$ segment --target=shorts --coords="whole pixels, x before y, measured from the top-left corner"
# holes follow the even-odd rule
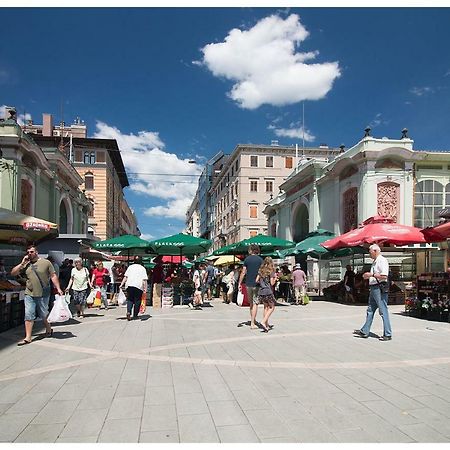
[[[258,295],[259,288],[258,286],[248,287],[247,285],[247,294],[248,300],[250,304],[255,303],[253,304],[258,304],[260,303]]]
[[[271,306],[275,304],[275,298],[273,294],[268,294],[270,295],[264,295],[258,296],[259,303],[264,303],[262,304],[267,305]]]
[[[86,304],[86,300],[89,293],[89,289],[86,289],[81,291],[73,290],[73,299],[74,305],[80,305],[85,306]]]
[[[25,294],[24,300],[25,308],[25,312],[24,321],[34,321],[38,316],[42,319],[46,319],[49,313],[48,309],[49,297],[33,297]]]

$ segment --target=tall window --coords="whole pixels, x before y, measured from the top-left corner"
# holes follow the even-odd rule
[[[293,167],[293,157],[289,156],[287,157],[285,157],[285,168],[292,169]]]
[[[84,182],[86,191],[87,190],[93,190],[94,188],[94,175],[91,173],[89,172],[85,174],[85,182]]]
[[[251,205],[249,209],[250,217],[251,218],[257,218],[257,206],[253,205]]]
[[[273,167],[273,156],[266,156],[266,167]]]
[[[450,195],[450,189],[448,184],[446,187],[444,197],[444,186],[440,183],[434,180],[425,180],[417,183],[415,190],[415,220],[414,224],[416,227],[423,228],[436,225],[438,218],[438,214],[439,210],[445,207]]]
[[[273,181],[271,180],[266,180],[266,192],[273,192]]]
[[[96,160],[96,155],[94,151],[85,151],[84,154],[84,164],[86,164],[90,165],[95,164]]]
[[[254,155],[253,155],[251,156],[250,157],[250,166],[253,167],[258,167],[258,156]]]
[[[253,192],[257,192],[258,190],[258,184],[257,180],[250,180],[250,191]]]

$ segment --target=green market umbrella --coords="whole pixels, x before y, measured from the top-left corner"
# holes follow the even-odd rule
[[[334,237],[334,233],[330,231],[322,229],[317,229],[307,235],[305,239],[296,244],[295,247],[289,248],[285,250],[281,250],[279,253],[284,256],[303,255],[310,255],[314,257],[317,257],[313,255],[322,255],[328,252],[326,249],[320,245],[323,242]]]
[[[114,238],[93,243],[92,247],[98,250],[116,251],[120,250],[141,249],[145,249],[149,248],[149,242],[138,237],[133,235],[122,235]]]
[[[168,256],[175,255],[193,256],[194,255],[207,252],[212,244],[211,240],[196,237],[186,234],[181,233],[148,242],[151,251],[158,255]]]
[[[228,255],[233,254],[245,253],[245,251],[243,252],[239,252],[235,253],[234,250],[236,247],[237,243],[235,243],[220,248],[214,251],[213,252],[212,254],[216,256]]]
[[[262,254],[266,254],[271,253],[278,250],[291,247],[296,244],[292,241],[281,239],[275,237],[259,234],[251,238],[236,243],[232,253],[236,254],[247,253],[250,245],[258,245]]]

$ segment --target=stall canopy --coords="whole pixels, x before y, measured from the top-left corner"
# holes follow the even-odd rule
[[[369,218],[362,223],[359,228],[350,231],[344,234],[325,241],[321,245],[329,250],[337,249],[347,247],[352,247],[376,243],[382,245],[394,245],[401,246],[405,245],[431,242],[426,239],[424,234],[419,228],[395,223],[392,219],[381,216],[375,216]]]
[[[149,242],[138,237],[133,235],[124,235],[106,240],[95,242],[92,245],[92,247],[98,250],[115,251],[123,250],[140,249],[144,250],[149,248]]]
[[[260,234],[255,236],[221,248],[213,252],[213,254],[218,256],[231,254],[230,255],[248,254],[249,245],[258,245],[260,248],[261,254],[267,254],[275,252],[277,250],[288,248],[295,246],[295,242],[264,235]]]
[[[32,216],[26,215],[3,208],[0,208],[0,242],[5,244],[16,245],[25,245],[29,243],[39,244],[41,242],[58,237],[58,228],[57,224],[40,219]]]
[[[309,255],[316,254],[314,255],[324,254],[328,251],[320,245],[323,242],[328,240],[332,237],[334,237],[334,233],[330,231],[322,229],[317,229],[307,235],[305,239],[296,244],[295,247],[289,248],[284,250],[280,250],[279,253],[284,256],[302,255]]]
[[[207,252],[212,244],[210,240],[180,233],[178,234],[155,240],[149,242],[150,250],[158,255],[180,255],[191,256]]]
[[[214,266],[219,266],[231,264],[240,264],[242,263],[240,259],[239,259],[234,255],[223,255],[214,261]]]
[[[430,242],[441,242],[450,239],[450,221],[443,223],[436,226],[423,229],[422,232],[429,243]]]

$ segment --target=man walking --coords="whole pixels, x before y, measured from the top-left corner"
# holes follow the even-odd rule
[[[25,338],[17,344],[21,346],[31,343],[32,339],[32,333],[34,322],[37,316],[41,318],[46,329],[46,337],[52,337],[53,331],[47,319],[48,313],[48,306],[50,294],[50,278],[59,295],[63,295],[54,267],[50,261],[39,257],[36,247],[33,245],[27,247],[27,254],[23,257],[22,262],[11,269],[11,275],[15,276],[20,275],[26,279],[26,286],[24,302],[25,304]]]
[[[294,303],[297,305],[303,305],[306,303],[304,302],[306,291],[306,276],[305,272],[301,269],[301,265],[298,263],[296,263],[292,275],[293,284],[294,290],[294,294],[296,302]]]
[[[120,285],[120,288],[126,288],[127,292],[127,320],[131,321],[131,313],[134,306],[133,319],[137,319],[139,312],[143,293],[147,291],[147,282],[148,278],[146,270],[141,264],[141,258],[136,256],[133,264],[129,266],[125,272],[123,279]]]
[[[259,329],[255,322],[259,303],[258,296],[258,291],[259,289],[256,285],[256,280],[260,266],[263,262],[263,259],[259,256],[260,252],[259,246],[253,244],[249,246],[249,255],[245,258],[243,267],[240,276],[238,286],[239,284],[239,291],[242,291],[242,285],[245,277],[245,283],[247,290],[251,319],[250,326],[251,329]]]
[[[354,331],[355,335],[362,338],[368,338],[374,315],[378,307],[383,323],[383,336],[378,339],[382,341],[388,341],[392,339],[392,333],[387,304],[388,298],[388,281],[389,265],[387,259],[381,255],[381,248],[376,244],[372,244],[369,248],[369,252],[373,262],[370,271],[363,274],[363,278],[369,280],[369,286],[370,290],[366,321],[362,328]]]
[[[204,281],[205,289],[207,297],[207,301],[210,302],[212,301],[212,285],[214,284],[215,276],[215,269],[210,261],[208,261],[208,265],[206,267],[204,275]]]

